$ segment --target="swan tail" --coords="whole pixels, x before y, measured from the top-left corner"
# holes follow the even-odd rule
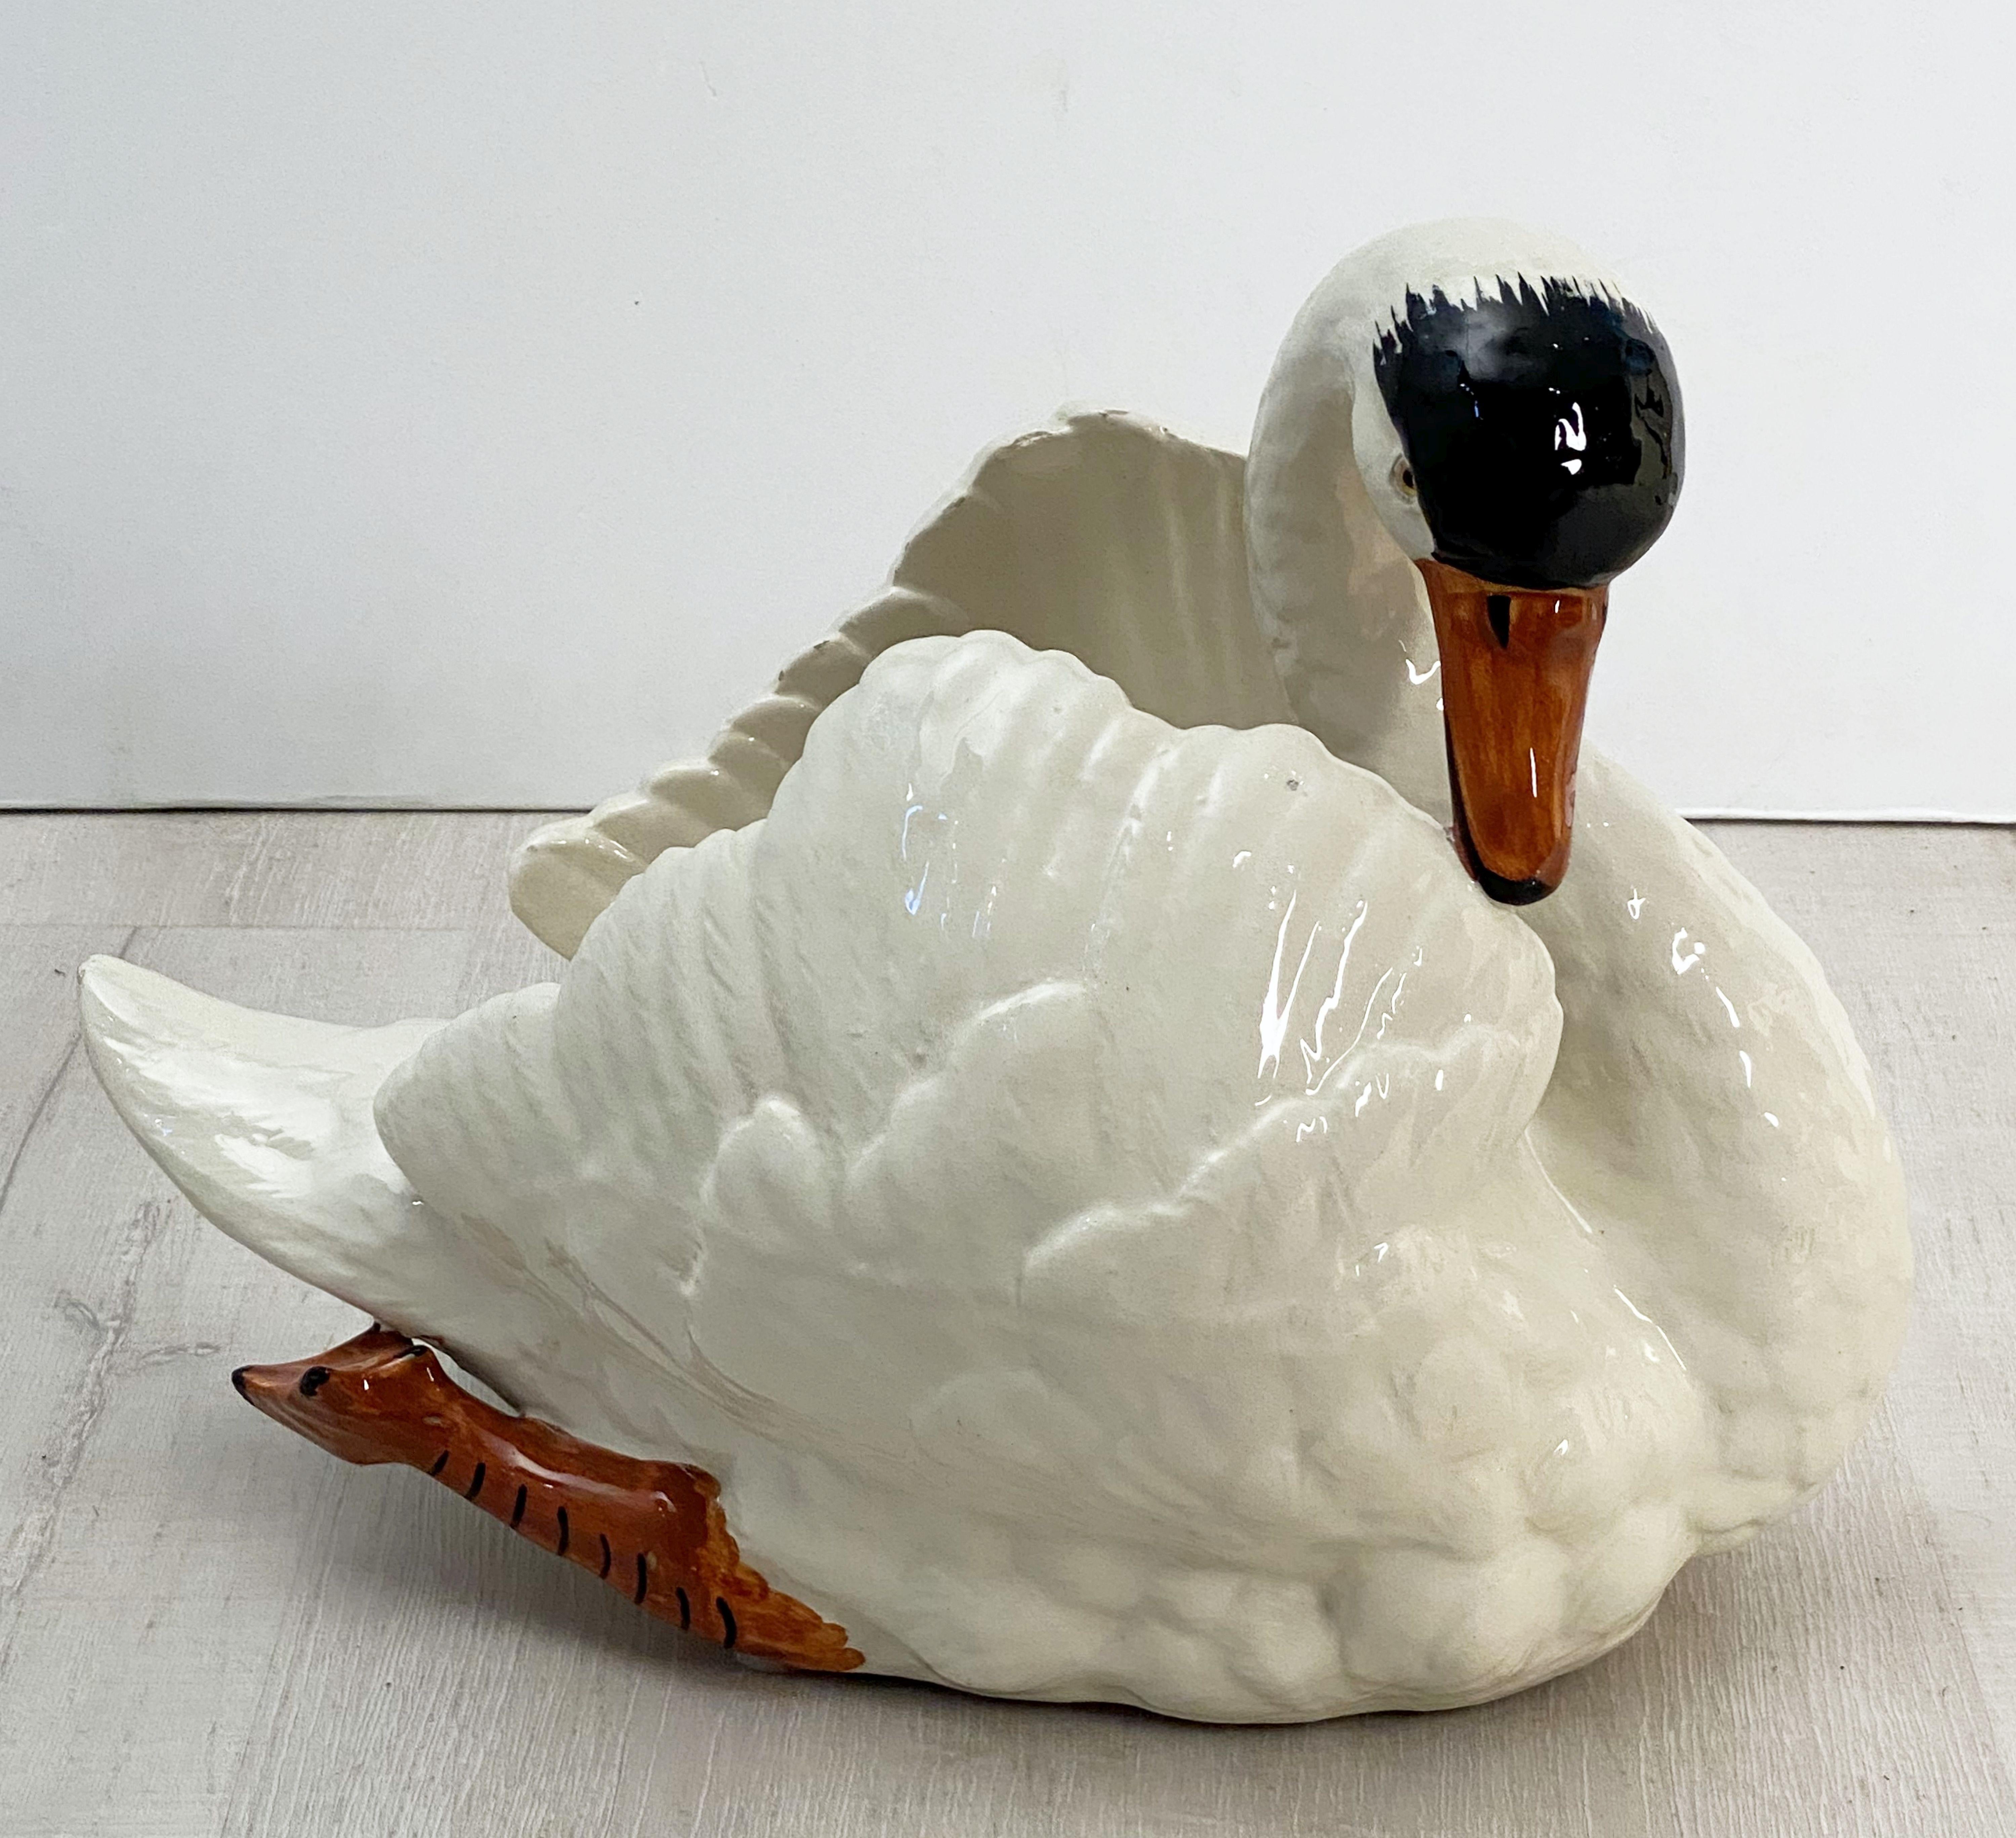
[[[84,1041],[96,1074],[123,1120],[196,1209],[228,1235],[290,1273],[409,1332],[424,1327],[413,1319],[429,1268],[445,1251],[439,1229],[380,1141],[373,1112],[378,1088],[440,1023],[410,1020],[380,1027],[352,1027],[254,1011],[207,996],[124,960],[95,956],[80,972]]]

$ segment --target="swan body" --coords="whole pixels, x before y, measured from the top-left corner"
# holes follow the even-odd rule
[[[1453,225],[1375,246],[1318,292],[1276,367],[1251,467],[1122,417],[1084,417],[999,451],[912,544],[884,595],[804,657],[697,762],[531,843],[513,884],[519,911],[572,958],[562,977],[448,1020],[360,1031],[243,1012],[113,959],[84,977],[86,1041],[121,1114],[203,1212],[262,1255],[455,1356],[525,1411],[626,1454],[701,1466],[749,1562],[838,1628],[871,1669],[1028,1699],[1120,1700],[1191,1718],[1277,1721],[1488,1699],[1586,1661],[1629,1635],[1690,1555],[1738,1543],[1822,1485],[1872,1408],[1899,1343],[1910,1271],[1900,1173],[1859,1053],[1813,958],[1718,854],[1604,759],[1582,757],[1571,872],[1551,898],[1517,908],[1489,899],[1448,842],[1431,629],[1407,506],[1375,501],[1399,469],[1336,340],[1406,284],[1475,291],[1506,271],[1504,226]],[[1518,259],[1553,280],[1611,286],[1572,252],[1526,240]]]

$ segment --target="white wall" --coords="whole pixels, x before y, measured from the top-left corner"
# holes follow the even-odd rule
[[[192,0],[174,7],[13,0],[0,32],[0,802],[589,802],[698,742],[783,656],[872,589],[908,531],[984,444],[1071,401],[1121,405],[1238,446],[1277,337],[1311,281],[1351,244],[1410,218],[1480,211],[1552,224],[1618,261],[1669,333],[1689,405],[1690,482],[1672,534],[1616,590],[1592,731],[1689,809],[2016,813],[2009,529],[2015,436],[2011,13],[2003,6],[1563,4],[902,3]]]

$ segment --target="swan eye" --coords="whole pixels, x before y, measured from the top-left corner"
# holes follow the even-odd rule
[[[1417,488],[1413,469],[1403,454],[1395,460],[1391,476],[1395,488],[1403,496],[1411,500],[1417,496]]]

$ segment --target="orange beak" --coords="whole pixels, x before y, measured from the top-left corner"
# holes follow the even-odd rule
[[[1589,677],[1606,617],[1607,588],[1538,590],[1498,585],[1431,558],[1417,563],[1426,581],[1441,658],[1446,747],[1457,844],[1466,865],[1493,900],[1526,905],[1555,891],[1567,871],[1571,841],[1575,774]]]

